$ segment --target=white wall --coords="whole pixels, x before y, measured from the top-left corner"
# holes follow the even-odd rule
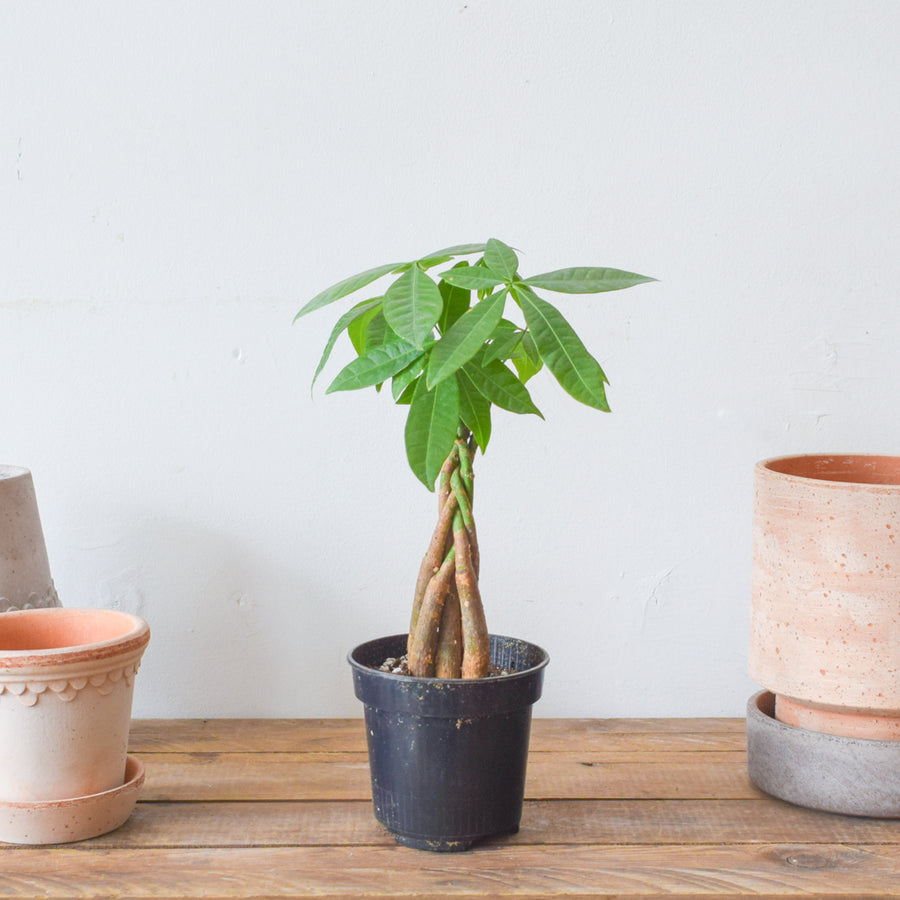
[[[477,471],[484,590],[492,630],[537,640],[553,657],[539,716],[740,715],[753,686],[746,673],[752,466],[759,458],[795,451],[898,451],[900,230],[898,2],[459,1],[2,4],[0,11],[0,461],[33,470],[54,578],[65,605],[112,606],[141,613],[154,629],[134,704],[140,716],[356,716],[345,652],[362,639],[403,630],[416,569],[431,530],[434,501],[407,470],[402,443],[403,414],[372,393],[310,397],[309,381],[333,319],[330,310],[291,326],[292,315],[313,293],[351,272],[446,245],[497,236],[520,248],[527,273],[576,264],[612,265],[654,275],[661,283],[603,297],[558,298],[611,377],[612,416],[578,406],[548,378],[532,382],[548,421],[497,414],[493,443]]]

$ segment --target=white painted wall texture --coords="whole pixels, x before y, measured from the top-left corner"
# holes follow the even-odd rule
[[[325,2],[2,3],[0,16],[0,461],[33,470],[54,578],[65,606],[111,606],[143,614],[154,630],[136,690],[135,714],[143,716],[358,716],[344,654],[359,640],[404,629],[416,569],[432,526],[434,500],[409,474],[403,452],[403,413],[373,394],[310,395],[309,381],[333,319],[328,311],[291,326],[292,315],[309,296],[351,272],[453,243],[497,236],[518,247],[529,273],[576,264],[612,265],[655,275],[661,283],[602,297],[560,297],[560,303],[610,375],[611,416],[578,406],[549,377],[532,383],[548,421],[498,414],[492,446],[478,465],[484,591],[491,629],[538,641],[553,657],[539,716],[740,715],[753,686],[746,674],[752,466],[760,458],[789,452],[855,450],[899,453],[896,404],[900,391],[900,156],[900,4],[893,2],[604,2],[333,0]]]

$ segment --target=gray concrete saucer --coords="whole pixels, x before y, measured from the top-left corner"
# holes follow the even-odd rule
[[[774,718],[775,694],[763,690],[751,697],[747,706],[747,735],[748,773],[752,782],[766,793],[801,806],[829,812],[871,817],[900,818],[900,741],[882,741],[843,737],[804,730],[782,723]]]

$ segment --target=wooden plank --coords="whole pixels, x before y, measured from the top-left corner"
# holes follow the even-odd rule
[[[137,719],[132,721],[130,735],[130,752],[315,752],[362,752],[366,750],[365,727],[362,719]]]
[[[371,798],[368,762],[365,753],[296,754],[212,753],[165,753],[141,755],[147,770],[143,799],[180,801],[195,800],[363,800]],[[760,796],[757,790],[748,782],[744,754],[659,753],[642,755],[640,763],[627,756],[605,757],[601,754],[533,754],[529,759],[525,795],[530,799],[666,799],[744,799]]]
[[[520,833],[502,838],[503,844],[526,845],[654,844],[659,845],[761,843],[892,844],[900,847],[900,822],[830,815],[799,808],[768,799],[727,801],[642,801],[634,800],[526,801]],[[379,844],[390,845],[394,840],[374,819],[371,802],[287,802],[139,803],[127,824],[118,830],[89,842],[96,848],[315,846]]]
[[[130,898],[207,897],[219,898],[280,897],[381,898],[487,896],[494,898],[612,898],[784,897],[851,898],[894,898],[900,879],[900,849],[875,845],[818,845],[766,844],[743,845],[540,847],[492,846],[470,854],[431,855],[394,846],[239,849],[144,850],[139,856],[128,850],[111,849],[91,853],[75,847],[0,852],[0,898],[42,897],[57,898],[126,896]]]
[[[0,897],[287,897],[375,898],[483,896],[500,898],[675,897],[900,898],[900,822],[833,816],[793,807],[762,795],[747,780],[743,720],[535,720],[522,831],[461,855],[424,854],[398,847],[373,818],[362,720],[243,720],[146,720],[133,723],[131,747],[148,765],[144,798],[124,828],[92,841],[57,847],[0,847]]]
[[[592,746],[597,739],[609,735],[690,735],[709,738],[734,736],[743,742],[746,734],[745,720],[741,718],[655,718],[632,719],[535,718],[532,727],[533,739],[550,744],[554,750],[564,746],[570,749],[579,749]]]
[[[139,754],[146,767],[146,779],[141,799],[152,801],[305,800],[327,800],[338,801],[371,799],[368,761],[365,753],[296,754],[288,753],[265,754],[247,753],[164,753],[160,754]]]
[[[132,752],[360,752],[365,750],[365,731],[362,719],[325,720],[321,719],[253,719],[165,720],[141,719],[132,722],[130,746]],[[683,749],[714,750],[743,749],[745,742],[744,721],[737,719],[640,719],[636,720],[534,719],[532,727],[531,750],[538,752],[556,750],[563,746],[569,750],[588,750],[615,745],[624,751],[667,745]]]

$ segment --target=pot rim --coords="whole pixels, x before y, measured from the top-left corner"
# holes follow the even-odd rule
[[[900,492],[900,474],[895,480],[883,481],[841,479],[799,474],[780,470],[776,465],[802,461],[827,460],[842,460],[857,459],[874,463],[878,461],[892,462],[900,473],[900,458],[897,454],[873,452],[812,452],[781,455],[767,458],[757,462],[755,468],[757,475],[789,481],[839,489],[843,487],[851,486],[881,491],[894,489]]]
[[[9,480],[31,474],[30,470],[27,468],[15,465],[5,464],[0,464],[0,480]]]
[[[490,637],[496,640],[514,640],[520,643],[527,644],[539,653],[541,658],[536,664],[526,669],[505,674],[485,676],[477,679],[453,678],[443,678],[431,676],[418,676],[383,671],[358,661],[353,657],[359,650],[370,644],[391,639],[398,639],[406,636],[402,634],[384,636],[365,641],[354,647],[347,655],[347,660],[351,667],[369,677],[382,678],[393,681],[416,682],[428,685],[482,685],[500,682],[507,683],[522,677],[527,677],[547,667],[549,663],[549,655],[542,647],[527,640],[492,633]]]
[[[146,621],[137,615],[123,611],[98,608],[59,607],[10,611],[0,614],[0,636],[3,631],[4,622],[33,618],[79,619],[90,615],[107,619],[120,618],[126,626],[119,635],[106,640],[53,647],[15,650],[0,648],[0,670],[21,669],[32,667],[47,667],[105,659],[143,651],[150,639],[150,629]]]

